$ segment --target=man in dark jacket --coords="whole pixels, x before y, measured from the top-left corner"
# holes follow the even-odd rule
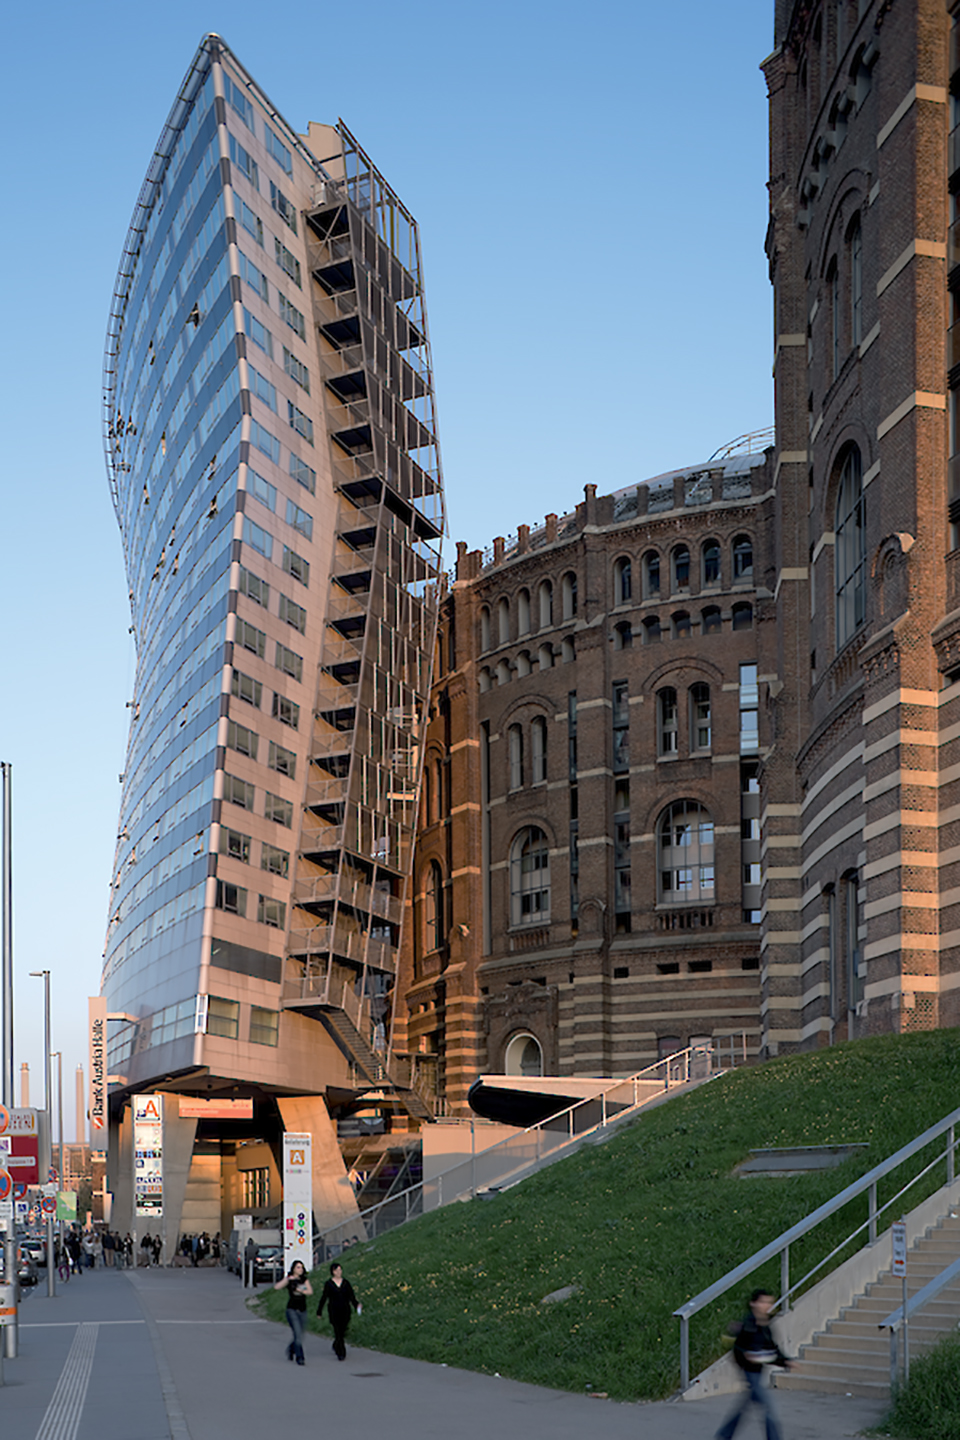
[[[775,1298],[767,1290],[757,1289],[750,1298],[750,1310],[737,1327],[733,1350],[734,1360],[744,1374],[745,1388],[727,1419],[717,1432],[716,1440],[732,1440],[743,1414],[752,1403],[758,1405],[764,1414],[766,1440],[781,1440],[781,1432],[772,1403],[771,1392],[764,1379],[764,1369],[775,1364],[788,1368],[790,1363],[775,1341],[769,1324]]]

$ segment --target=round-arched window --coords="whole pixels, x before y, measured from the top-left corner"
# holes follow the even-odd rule
[[[549,923],[550,915],[550,876],[547,837],[541,829],[530,825],[517,835],[511,848],[510,872],[511,882],[511,924],[516,925],[537,925]]]
[[[865,622],[866,541],[864,496],[862,492],[860,451],[852,446],[844,460],[836,506],[835,541],[836,618],[837,649],[841,648]]]
[[[658,895],[660,903],[674,905],[698,903],[713,903],[715,898],[714,827],[710,814],[704,807],[692,800],[679,800],[670,805],[662,814],[658,827]]]
[[[504,1057],[504,1074],[526,1078],[535,1078],[543,1076],[543,1059],[542,1048],[536,1038],[528,1032],[513,1035],[507,1045]]]

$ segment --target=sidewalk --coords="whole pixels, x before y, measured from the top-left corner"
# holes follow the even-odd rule
[[[238,1280],[223,1270],[89,1271],[48,1300],[43,1286],[22,1306],[20,1357],[5,1363],[6,1386],[0,1392],[0,1430],[5,1440],[235,1440],[279,1434],[348,1433],[360,1440],[372,1440],[387,1427],[394,1440],[490,1440],[490,1435],[544,1437],[557,1440],[707,1440],[713,1435],[731,1403],[729,1397],[688,1403],[618,1404],[349,1347],[346,1364],[337,1363],[327,1338],[307,1334],[304,1369],[286,1362],[287,1329],[250,1316]],[[786,1440],[843,1440],[878,1420],[882,1409],[868,1400],[785,1392],[777,1396]],[[738,1432],[746,1440],[756,1440],[763,1432],[753,1415]],[[362,1317],[352,1327],[351,1338],[362,1338]]]

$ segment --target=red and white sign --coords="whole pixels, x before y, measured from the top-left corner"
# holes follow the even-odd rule
[[[907,1272],[907,1252],[906,1225],[902,1222],[896,1222],[891,1226],[892,1238],[892,1274],[896,1277],[905,1277]]]
[[[218,1119],[253,1119],[253,1099],[210,1098],[186,1096],[180,1095],[179,1100],[179,1118]]]
[[[4,1147],[7,1153],[3,1162],[6,1168],[12,1172],[16,1181],[24,1186],[39,1183],[39,1142],[37,1112],[31,1108],[16,1108],[7,1112],[9,1124],[4,1139]]]
[[[107,1095],[106,1072],[107,1020],[107,1004],[105,996],[96,996],[88,999],[89,1049],[89,1115],[92,1143],[98,1144],[98,1138],[107,1130]]]
[[[285,1133],[283,1137],[283,1238],[285,1266],[288,1272],[294,1260],[301,1259],[308,1269],[312,1268],[313,1254],[311,1133]]]
[[[11,1175],[6,1169],[0,1169],[0,1203],[12,1200],[13,1188],[13,1180]]]
[[[10,1111],[0,1102],[0,1135],[7,1133],[10,1123]]]
[[[44,1215],[51,1216],[56,1216],[57,1203],[56,1198],[44,1196],[41,1201],[41,1210]]]

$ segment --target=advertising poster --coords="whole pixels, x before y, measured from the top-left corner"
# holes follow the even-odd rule
[[[57,1201],[56,1220],[70,1224],[76,1223],[77,1218],[77,1191],[62,1191],[58,1192]]]
[[[106,1098],[106,1053],[107,1003],[104,996],[96,996],[88,999],[89,1051],[89,1080],[88,1107],[92,1145],[101,1148],[107,1127]]]
[[[162,1166],[163,1112],[163,1096],[159,1094],[135,1095],[133,1099],[134,1121],[134,1180],[135,1214],[137,1218],[160,1219],[163,1211]]]
[[[309,1271],[312,1267],[312,1198],[311,1133],[285,1133],[283,1139],[283,1236],[285,1269],[287,1273],[295,1260],[301,1260]]]

